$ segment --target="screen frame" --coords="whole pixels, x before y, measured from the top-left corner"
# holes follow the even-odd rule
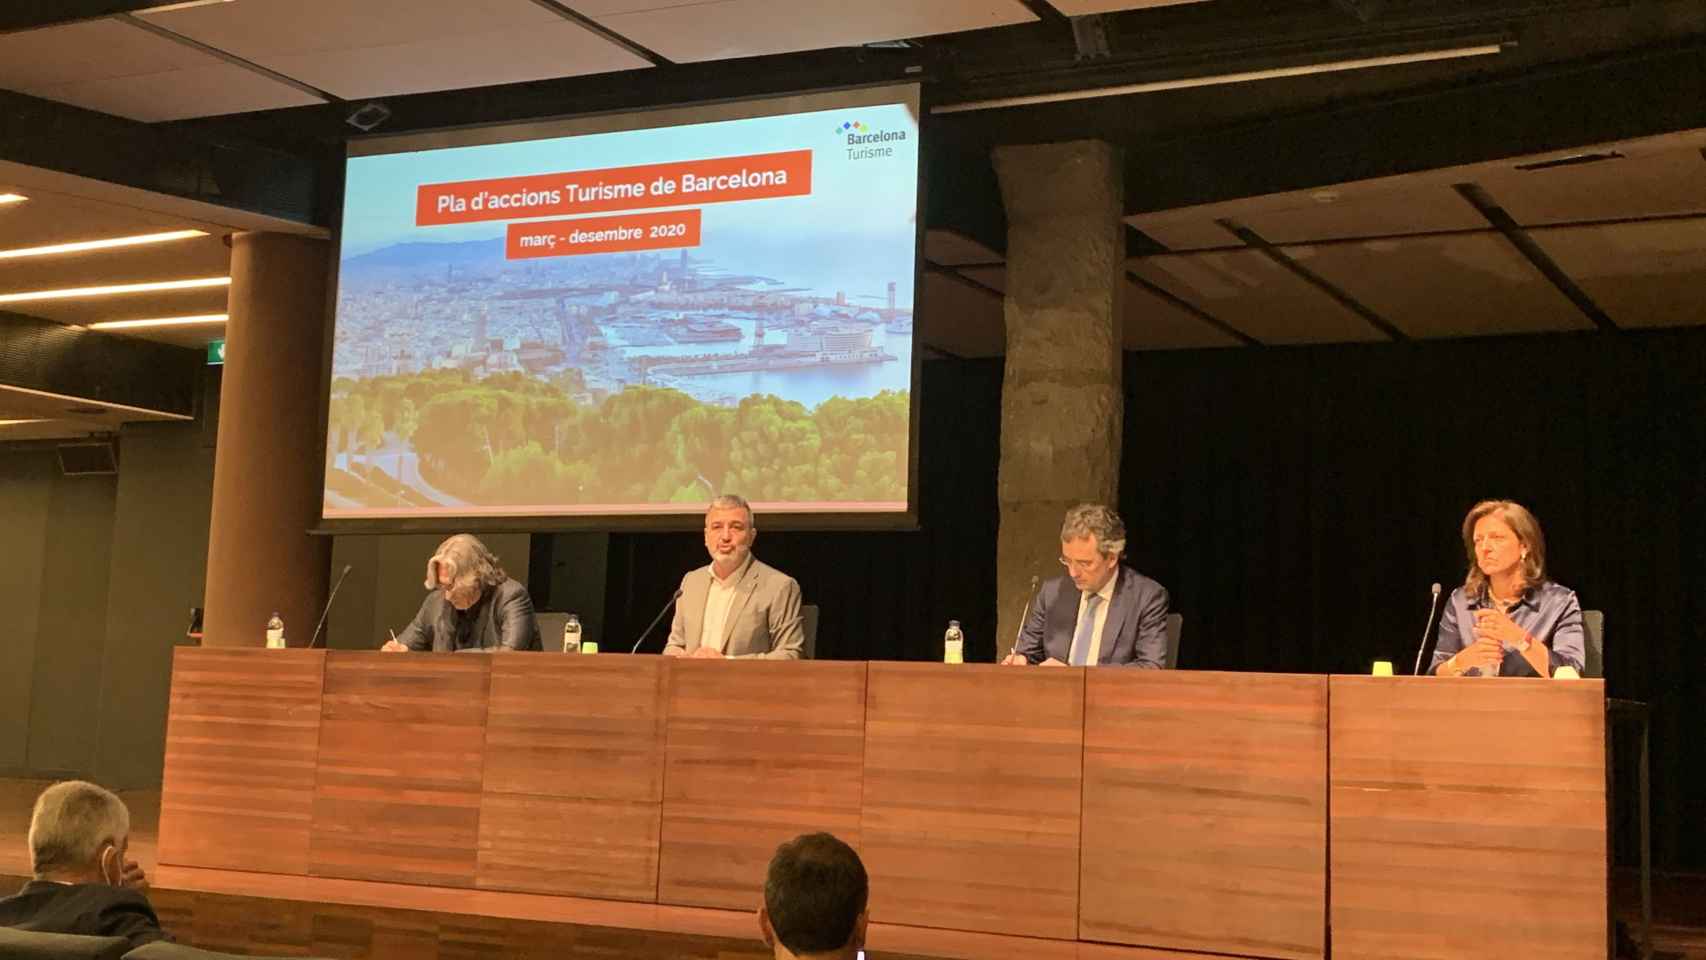
[[[910,101],[916,105],[918,134],[912,298],[913,336],[909,395],[906,506],[900,511],[807,512],[759,509],[764,527],[771,530],[905,532],[919,529],[919,441],[922,401],[922,322],[927,158],[931,142],[927,90],[922,80],[886,80],[851,85],[801,89],[747,97],[730,97],[439,128],[426,131],[365,135],[348,138],[336,178],[338,188],[332,205],[326,299],[322,325],[322,365],[319,398],[316,470],[321,478],[317,524],[307,532],[314,535],[439,533],[472,530],[482,532],[681,532],[701,529],[704,507],[651,514],[445,515],[405,517],[326,517],[324,511],[329,418],[348,163],[351,158],[421,150],[513,142],[782,115],[832,108],[815,105],[788,107],[788,102],[864,94],[869,105]],[[717,107],[757,108],[724,118],[702,116],[705,109]],[[620,117],[633,123],[591,130],[579,128]],[[491,136],[492,131],[509,131],[514,136]],[[834,106],[856,108],[858,101]]]

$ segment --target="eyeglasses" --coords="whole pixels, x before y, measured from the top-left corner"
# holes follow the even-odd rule
[[[1063,556],[1058,558],[1058,562],[1063,566],[1074,572],[1085,573],[1093,569],[1098,563],[1102,562],[1101,558],[1089,560],[1073,560]]]

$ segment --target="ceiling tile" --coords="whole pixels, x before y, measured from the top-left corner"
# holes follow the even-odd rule
[[[918,338],[925,346],[964,358],[1000,356],[1005,350],[1005,331],[1002,298],[979,289],[964,281],[937,271],[926,271],[922,277]]]
[[[1123,349],[1128,350],[1168,350],[1243,346],[1240,341],[1149,290],[1129,281],[1124,292],[1123,321]]]
[[[1137,275],[1264,344],[1295,344],[1381,341],[1386,336],[1326,294],[1258,251],[1246,249],[1234,251],[1154,256],[1130,260],[1127,266]]]
[[[9,310],[64,324],[87,324],[109,320],[224,313],[228,309],[227,287],[209,288],[141,294],[33,302],[0,305],[0,310]],[[169,276],[156,279],[174,279]]]
[[[0,294],[33,289],[54,289],[196,277],[223,276],[229,273],[230,251],[221,236],[209,236],[133,247],[38,257],[0,259]],[[25,312],[32,312],[27,305],[18,305]]]
[[[1632,219],[1668,215],[1706,213],[1706,159],[1698,149],[1671,149],[1651,155],[1630,155],[1619,159],[1578,165],[1526,171],[1509,168],[1481,173],[1474,179],[1521,225],[1536,225],[1595,220]]]
[[[312,104],[320,101],[292,87],[228,63],[219,58],[117,20],[104,19],[0,36],[0,87],[144,122],[152,122]]]
[[[1221,208],[1228,205],[1215,205],[1214,212],[1205,212],[1205,208],[1192,208],[1134,215],[1124,219],[1126,223],[1172,251],[1183,252],[1241,246],[1241,241],[1215,221],[1216,217],[1225,215]]]
[[[926,233],[924,243],[924,256],[929,262],[944,266],[998,263],[1003,259],[1000,253],[957,231],[945,229],[928,229]]]
[[[852,46],[1029,22],[1038,19],[1018,0],[866,0],[852,3],[840,0],[597,0],[575,3],[575,8],[616,32],[675,61],[692,62]]]
[[[1067,16],[1077,16],[1156,8],[1202,2],[1205,0],[1050,0],[1051,5]]]
[[[453,0],[365,0],[361,4],[336,0],[244,0],[240,3],[212,5],[149,15],[149,21],[343,98],[356,99],[609,72],[648,66],[645,60],[528,0],[494,0],[476,5]]]
[[[1411,337],[1428,338],[1504,335],[1593,329],[1593,324],[1501,235],[1492,232],[1444,237],[1420,237],[1311,246],[1287,246],[1285,252],[1368,307]]]
[[[1706,325],[1706,294],[1701,287],[1706,274],[1706,218],[1584,227],[1563,227],[1534,230],[1530,235],[1617,325],[1629,328]]]
[[[1490,224],[1468,203],[1447,186],[1418,184],[1406,190],[1384,182],[1381,189],[1374,190],[1355,184],[1230,204],[1226,218],[1249,227],[1268,242],[1278,244],[1486,229]]]

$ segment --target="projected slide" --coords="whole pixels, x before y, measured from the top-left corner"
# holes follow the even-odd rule
[[[328,418],[325,518],[611,515],[697,512],[715,493],[736,492],[774,512],[901,513],[908,504],[918,144],[915,92],[910,101],[591,134],[350,157],[342,226]]]

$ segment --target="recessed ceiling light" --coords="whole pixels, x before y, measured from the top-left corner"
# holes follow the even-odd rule
[[[23,195],[15,193],[6,192],[0,194],[0,204],[7,204],[16,203],[24,201],[29,198]]]
[[[76,253],[98,250],[158,243],[207,236],[206,232],[194,229],[186,229],[96,240],[72,242],[6,250],[0,250],[0,260],[17,258]]]
[[[7,303],[80,298],[227,286],[232,282],[228,276],[204,278],[47,290],[10,293],[0,293],[0,303]]]
[[[87,328],[93,330],[109,330],[198,325],[222,324],[228,320],[228,314],[203,314],[172,317],[110,321],[106,321],[88,324]]]

